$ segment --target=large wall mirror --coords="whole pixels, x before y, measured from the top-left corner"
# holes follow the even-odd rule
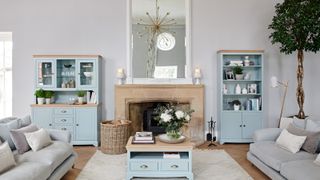
[[[134,83],[156,83],[160,82],[169,83],[192,83],[191,72],[190,47],[190,0],[129,0],[129,4],[128,8],[129,12],[129,28],[128,37],[129,41],[128,72],[128,81]]]

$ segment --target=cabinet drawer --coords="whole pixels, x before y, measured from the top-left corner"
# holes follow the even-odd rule
[[[73,126],[64,126],[60,125],[62,126],[56,125],[55,124],[54,129],[64,130],[65,131],[69,131],[72,135],[73,131]]]
[[[61,124],[73,124],[74,122],[73,118],[71,117],[57,117],[54,119],[54,123]]]
[[[157,162],[147,161],[143,162],[143,161],[139,162],[130,162],[130,170],[133,171],[157,171],[158,167],[157,169]]]
[[[188,169],[188,161],[163,161],[162,163],[161,161],[160,170],[163,171],[188,171],[189,167]]]
[[[73,115],[74,114],[74,110],[71,108],[56,108],[55,111],[55,115]]]

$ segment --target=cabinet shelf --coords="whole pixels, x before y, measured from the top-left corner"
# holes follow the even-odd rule
[[[262,66],[260,65],[255,65],[251,66],[240,66],[244,69],[248,69],[255,68],[262,68]],[[236,67],[234,66],[225,66],[227,65],[223,66],[224,69]]]
[[[224,83],[229,83],[227,82],[231,83],[235,83],[240,82],[238,83],[245,82],[261,82],[261,80],[223,80]]]
[[[261,94],[223,94],[223,96],[261,96]]]

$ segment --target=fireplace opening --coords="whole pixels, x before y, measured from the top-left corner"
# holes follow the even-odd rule
[[[190,103],[188,102],[179,102],[179,103],[175,101],[165,101],[160,101],[139,102],[133,102],[129,103],[129,118],[131,122],[132,120],[132,136],[133,134],[134,136],[135,132],[146,131],[153,132],[154,135],[164,134],[165,132],[165,128],[164,128],[158,124],[158,123],[159,122],[154,119],[157,115],[155,112],[155,108],[159,106],[164,106],[171,103],[172,104],[183,107],[190,107]]]
[[[159,126],[158,121],[155,120],[155,118],[157,115],[154,111],[156,107],[150,107],[145,110],[143,114],[143,131],[146,131],[153,132],[154,135],[157,135],[165,133],[165,128]]]

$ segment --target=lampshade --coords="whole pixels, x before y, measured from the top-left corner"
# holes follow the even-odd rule
[[[270,81],[271,85],[271,87],[278,87],[279,83],[278,84],[278,80],[276,76],[272,76],[274,77],[271,77]]]
[[[195,68],[194,73],[194,78],[201,78],[202,77],[200,68]]]
[[[123,68],[119,68],[118,70],[117,68],[117,75],[116,73],[117,78],[120,78],[121,79],[125,77],[124,69]]]

